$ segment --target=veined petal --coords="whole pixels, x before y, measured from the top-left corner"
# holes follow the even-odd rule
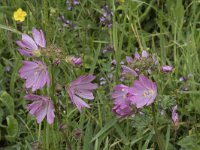
[[[53,105],[51,101],[49,101],[48,109],[47,114],[47,121],[50,125],[51,124],[54,122],[55,115],[53,109]]]
[[[43,104],[40,108],[39,108],[35,114],[37,121],[37,123],[41,123],[47,114],[48,107],[47,103],[46,105],[44,101]]]
[[[90,74],[82,76],[81,76],[72,82],[71,85],[79,85],[89,83],[95,79],[96,77]]]
[[[94,99],[93,93],[90,91],[86,90],[82,90],[78,92],[77,91],[77,95],[83,98],[91,100]]]
[[[75,104],[79,111],[83,110],[81,109],[85,107],[87,108],[90,108],[90,106],[82,100],[82,99],[75,95],[74,94],[72,99],[71,99],[74,104]]]
[[[32,38],[26,34],[22,34],[22,41],[24,45],[26,45],[27,48],[33,50],[37,50],[38,48],[36,44]]]
[[[38,44],[40,47],[45,48],[46,46],[46,40],[45,40],[43,31],[41,29],[40,31],[35,28],[33,28],[32,31],[33,37],[37,45]]]

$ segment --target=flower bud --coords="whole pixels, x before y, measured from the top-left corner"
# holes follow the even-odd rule
[[[81,57],[67,56],[65,59],[65,61],[73,65],[81,65],[82,63],[82,58]]]
[[[173,68],[174,67],[170,66],[165,65],[167,66],[162,66],[161,69],[162,72],[165,73],[172,72]]]

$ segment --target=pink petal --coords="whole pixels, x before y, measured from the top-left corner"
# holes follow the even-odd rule
[[[75,104],[79,111],[83,110],[81,109],[85,107],[87,108],[90,108],[90,106],[81,99],[75,95],[74,94],[72,99],[71,99],[74,104]]]
[[[142,52],[142,57],[146,57],[145,58],[149,56],[148,52],[144,50]]]
[[[76,93],[76,94],[81,97],[86,99],[90,99],[90,100],[94,99],[93,93],[91,91],[83,90]]]
[[[47,114],[47,121],[50,125],[51,124],[54,122],[55,115],[53,109],[53,105],[51,101],[49,103]]]
[[[26,34],[22,34],[22,41],[24,45],[26,45],[27,48],[32,50],[36,50],[39,48],[37,46],[31,37]]]
[[[87,84],[81,84],[76,87],[77,89],[82,90],[92,90],[97,88],[98,87],[97,84],[89,83],[85,83]]]
[[[42,30],[38,31],[36,28],[33,28],[32,31],[33,37],[36,43],[41,47],[45,48],[46,46],[46,41],[44,37],[44,34]]]
[[[139,59],[140,57],[141,56],[137,53],[139,52],[135,52],[134,57],[134,59]]]
[[[21,55],[29,57],[30,57],[34,54],[29,50],[25,49],[18,49],[18,51],[19,51]]]
[[[40,106],[41,108],[42,102],[38,101],[35,102],[31,104],[29,104],[27,108],[29,109],[29,113],[32,115],[36,115],[34,114],[38,111],[36,110],[39,110]]]
[[[153,82],[148,79],[148,78],[143,75],[141,75],[139,76],[139,80],[143,85],[145,87],[151,89],[152,87]]]
[[[72,82],[71,85],[77,85],[89,83],[95,79],[96,77],[92,75],[88,74],[88,75],[81,76]]]
[[[35,114],[37,121],[37,123],[41,123],[42,121],[45,117],[47,113],[48,106],[47,106],[46,102],[43,102],[43,105],[39,108]]]
[[[139,75],[136,73],[137,72],[132,69],[124,65],[122,65],[123,72],[122,70],[122,72],[126,74],[130,74],[135,77],[137,77]]]

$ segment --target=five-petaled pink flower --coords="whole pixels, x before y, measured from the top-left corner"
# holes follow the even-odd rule
[[[175,126],[177,126],[179,121],[179,119],[177,111],[177,105],[173,107],[172,110],[172,120]]]
[[[136,105],[137,108],[141,108],[146,105],[147,106],[153,103],[157,95],[157,88],[156,83],[153,82],[143,75],[140,75],[138,80],[135,81],[133,87],[130,88],[130,94],[131,92],[134,96],[131,97],[131,100],[132,104]]]
[[[128,116],[132,114],[131,102],[130,100],[131,96],[133,96],[129,91],[129,87],[122,84],[115,86],[114,90],[112,94],[112,98],[114,99],[114,107],[112,108],[113,112],[117,114],[118,116],[123,117]]]
[[[38,30],[35,28],[32,29],[33,40],[29,35],[25,34],[22,34],[22,40],[20,40],[16,41],[16,42],[19,47],[19,49],[18,49],[21,54],[25,56],[30,56],[28,57],[35,55],[37,56],[39,51],[40,51],[41,48],[45,48],[46,46],[46,42],[43,31],[42,30]]]
[[[53,102],[46,96],[42,96],[31,94],[25,96],[25,99],[32,101],[32,103],[27,106],[27,108],[30,114],[35,116],[37,120],[37,123],[41,123],[45,117],[46,115],[47,117],[47,122],[50,124],[52,124],[54,121],[55,116],[54,111]]]
[[[32,88],[32,90],[33,92],[44,87],[46,83],[49,87],[50,82],[50,78],[49,76],[47,67],[43,62],[34,60],[35,61],[23,61],[23,65],[19,71],[19,74],[21,78],[26,80],[25,87],[28,88]]]
[[[85,108],[90,108],[90,106],[80,98],[84,98],[90,100],[94,99],[94,97],[92,91],[93,90],[97,88],[97,84],[91,83],[95,78],[95,76],[91,75],[85,75],[77,78],[76,80],[72,81],[68,88],[68,93],[70,98],[73,103],[77,108],[80,112],[82,109],[82,108],[87,107]]]

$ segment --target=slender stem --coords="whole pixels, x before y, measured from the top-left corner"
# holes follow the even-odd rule
[[[49,149],[49,126],[47,122],[46,123],[46,148]]]
[[[41,129],[41,122],[39,125],[38,137],[37,140],[40,141]]]
[[[116,21],[115,12],[116,11],[115,8],[115,4],[114,0],[112,0],[113,16],[112,18],[113,20],[112,35],[113,37],[112,36],[113,40],[113,44],[115,52],[116,65],[116,69],[115,80],[117,84],[119,82],[119,78],[120,64],[120,51],[118,47],[118,38],[117,25]]]
[[[153,126],[154,128],[156,141],[158,145],[160,150],[164,150],[165,148],[164,144],[163,146],[161,139],[162,140],[159,133],[157,126],[156,119],[155,106],[156,105],[152,104],[152,108],[153,122]]]
[[[47,29],[48,21],[48,0],[43,0],[43,12],[44,10],[43,15],[44,17],[43,21],[44,19],[45,31]]]
[[[68,138],[68,135],[64,132],[63,132],[65,137],[66,137],[65,141],[66,139],[66,150],[72,150],[72,148],[70,142]]]
[[[54,102],[55,109],[57,116],[59,125],[60,124],[62,123],[60,114],[59,109],[57,105],[55,94],[56,90],[55,92],[55,85],[54,74],[55,70],[53,69],[55,69],[52,65],[51,68],[51,92],[50,90],[51,94],[50,92],[51,98]],[[68,137],[68,136],[65,132],[61,132],[64,134],[67,148],[67,150],[72,150]]]

